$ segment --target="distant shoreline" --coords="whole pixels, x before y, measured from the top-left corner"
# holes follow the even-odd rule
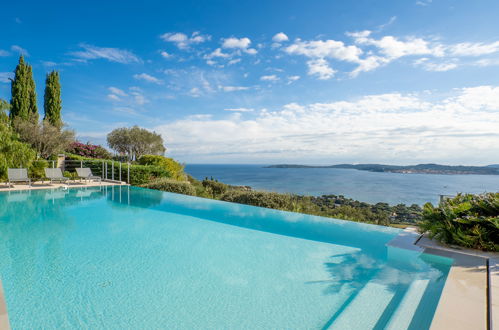
[[[342,164],[318,166],[310,165],[288,164],[279,164],[275,165],[265,166],[265,168],[329,168],[352,169],[374,172],[383,172],[409,174],[434,174],[457,175],[499,175],[499,165],[477,166],[457,166],[433,164],[423,164],[403,166],[397,165],[369,164]]]

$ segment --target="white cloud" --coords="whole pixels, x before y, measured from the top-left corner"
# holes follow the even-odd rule
[[[277,43],[279,43],[284,42],[289,40],[288,36],[282,32],[280,32],[273,36],[272,40]]]
[[[202,96],[202,94],[201,89],[197,87],[192,87],[194,88],[191,88],[188,94],[191,96],[196,98]]]
[[[432,0],[418,0],[417,2],[416,0],[416,5],[423,6],[427,6],[431,4],[432,2]]]
[[[310,75],[318,77],[318,79],[322,80],[326,80],[332,78],[336,72],[335,70],[331,68],[326,60],[322,58],[318,58],[320,59],[316,59],[307,61],[308,69],[309,67],[308,74]]]
[[[211,35],[203,35],[198,32],[194,32],[190,37],[183,33],[165,33],[160,36],[161,39],[167,42],[171,42],[175,44],[178,48],[184,50],[189,49],[191,45],[202,43],[207,41],[211,39]]]
[[[237,48],[244,49],[248,48],[251,43],[251,41],[248,37],[241,38],[229,37],[231,38],[224,39],[222,46],[224,48]]]
[[[163,58],[168,59],[172,57],[172,55],[165,51],[161,51],[160,54]]]
[[[124,64],[136,62],[141,62],[138,56],[131,52],[127,50],[116,48],[99,47],[82,43],[79,46],[85,50],[81,51],[71,52],[70,54],[79,59],[84,61],[96,59],[105,59],[112,62],[115,62]]]
[[[258,162],[291,161],[312,162],[316,160],[332,163],[343,161],[348,162],[378,162],[388,160],[392,163],[414,163],[421,161],[468,163],[492,163],[499,152],[499,116],[499,86],[480,86],[454,90],[447,96],[439,98],[432,94],[431,101],[427,100],[424,93],[408,94],[393,93],[366,96],[352,100],[340,100],[328,103],[288,104],[275,111],[263,110],[234,117],[202,119],[184,118],[153,128],[169,138],[171,154],[186,159],[221,161],[251,161]]]
[[[235,112],[252,112],[255,110],[251,108],[246,108],[240,107],[242,108],[228,108],[224,109],[224,111]]]
[[[249,87],[243,86],[219,86],[219,89],[223,90],[225,92],[241,91],[250,89]]]
[[[453,56],[476,56],[487,55],[499,52],[499,41],[489,43],[471,43],[467,42],[455,44],[448,47],[448,52]]]
[[[289,76],[287,77],[288,81],[288,84],[290,84],[300,79],[301,77],[298,75],[292,75],[294,76]]]
[[[14,78],[14,74],[11,72],[0,72],[0,82],[3,83],[8,83],[11,81],[8,79],[12,79]]]
[[[10,56],[10,53],[7,51],[0,49],[0,57],[3,57]]]
[[[278,81],[279,79],[280,78],[275,75],[263,75],[265,76],[261,76],[260,79],[262,81]]]
[[[321,59],[328,58],[350,62],[356,62],[359,60],[359,56],[362,54],[362,50],[355,45],[347,46],[341,41],[331,40],[321,41],[323,40],[305,41],[298,39],[292,45],[288,46],[285,50],[288,54],[301,55],[311,58]]]
[[[236,49],[241,50],[251,55],[255,55],[257,52],[257,50],[253,48],[249,48],[251,41],[250,39],[246,37],[240,38],[231,37],[223,40],[222,47],[222,48],[229,49]]]
[[[121,98],[117,95],[113,94],[109,94],[107,95],[108,99],[115,101],[121,101]]]
[[[381,53],[391,59],[396,59],[404,56],[425,55],[442,56],[444,55],[442,47],[436,46],[431,47],[429,42],[421,38],[410,37],[402,40],[392,36],[386,36],[379,39],[369,38],[370,31],[363,31],[358,33],[349,33],[348,35],[352,36],[357,44],[364,45],[369,45],[377,47]]]
[[[143,80],[151,83],[158,84],[162,84],[163,82],[163,81],[155,77],[145,73],[140,73],[142,74],[134,74],[133,77],[138,80]]]
[[[227,53],[222,53],[224,52],[220,49],[222,48],[217,48],[211,53],[204,56],[205,59],[222,58],[229,58],[231,55]]]
[[[427,71],[443,72],[448,71],[454,69],[458,67],[458,64],[454,62],[446,62],[438,63],[432,62],[427,58],[422,58],[417,60],[413,63],[417,66],[421,66]]]
[[[111,86],[111,87],[108,88],[108,89],[111,93],[116,95],[119,96],[127,96],[127,95],[123,90],[116,87]]]
[[[16,45],[12,45],[11,47],[11,51],[27,56],[29,56],[29,55],[28,51],[20,46]]]

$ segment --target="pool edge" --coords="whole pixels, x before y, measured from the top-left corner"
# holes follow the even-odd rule
[[[468,249],[459,249],[445,246],[418,233],[416,228],[405,228],[402,233],[387,244],[389,246],[450,258],[454,260],[449,272],[440,296],[430,329],[435,330],[460,329],[466,330],[485,329],[493,329],[492,323],[499,322],[499,311],[493,308],[498,308],[499,294],[499,253],[484,252]]]
[[[8,317],[8,313],[3,289],[1,279],[0,281],[0,330],[9,330],[10,326]]]

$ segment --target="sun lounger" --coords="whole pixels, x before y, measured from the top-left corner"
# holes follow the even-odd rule
[[[78,178],[86,180],[98,180],[101,184],[101,177],[93,175],[91,169],[89,168],[76,168],[76,173],[77,171]]]
[[[62,171],[60,168],[45,168],[45,174],[48,179],[49,179],[51,184],[55,181],[58,182],[63,182],[67,183],[70,179],[70,178],[63,176]]]
[[[31,187],[31,181],[29,177],[28,176],[27,169],[23,168],[19,168],[15,169],[8,168],[7,173],[8,171],[8,179],[7,183],[9,187],[15,182],[27,182],[30,187]]]

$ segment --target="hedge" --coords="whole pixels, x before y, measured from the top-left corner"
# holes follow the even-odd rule
[[[103,163],[107,165],[107,178],[112,180],[112,165],[114,162],[114,179],[118,181],[120,177],[119,162],[108,160],[97,160],[70,154],[66,154],[66,158],[69,160],[78,160],[81,162],[66,162],[66,169],[70,171],[75,171],[75,168],[82,166],[91,168],[94,175],[105,177],[105,169],[103,172]],[[163,167],[151,165],[138,165],[132,164],[130,167],[130,185],[142,185],[158,178],[171,178],[172,174]],[[121,181],[127,181],[128,175],[128,164],[122,164],[121,171]]]
[[[196,195],[196,188],[187,181],[179,181],[163,178],[159,178],[161,179],[156,179],[148,183],[141,185],[141,186],[146,188],[159,190],[169,192],[182,194],[194,196]]]

